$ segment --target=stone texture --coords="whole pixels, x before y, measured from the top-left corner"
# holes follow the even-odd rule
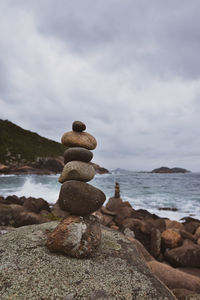
[[[161,234],[159,229],[153,228],[151,230],[151,255],[156,258],[157,257],[160,255],[161,247]]]
[[[61,209],[71,212],[73,214],[82,216],[91,214],[92,213],[101,207],[106,199],[105,195],[102,191],[91,185],[80,181],[70,180],[72,181],[67,181],[62,184],[59,196],[58,203]]]
[[[122,208],[123,206],[123,202],[121,198],[118,198],[113,197],[109,198],[109,199],[106,205],[106,208],[111,211],[115,212]]]
[[[64,162],[65,164],[71,161],[78,161],[89,162],[91,161],[93,157],[93,153],[89,150],[84,148],[78,147],[68,148],[64,153]]]
[[[72,125],[72,130],[78,132],[82,132],[82,131],[86,130],[86,126],[83,122],[79,121],[74,121]]]
[[[43,210],[50,211],[50,209],[49,205],[47,201],[41,198],[37,198],[29,197],[24,200],[24,202],[23,206],[29,211],[33,212],[38,213]]]
[[[1,256],[0,276],[1,280],[0,299],[30,300],[41,299],[45,300],[56,299],[71,299],[75,300],[106,299],[114,300],[118,299],[153,300],[174,300],[176,299],[166,286],[159,281],[152,273],[145,263],[141,256],[141,251],[137,251],[135,245],[118,232],[102,227],[102,242],[96,253],[92,259],[78,259],[50,252],[45,245],[47,238],[46,232],[52,232],[58,224],[58,222],[44,223],[46,224],[22,227],[14,231],[5,234],[1,236],[0,250]]]
[[[95,175],[95,171],[93,167],[89,164],[85,162],[77,161],[72,161],[70,162],[69,162],[65,165],[61,174],[58,180],[60,183],[64,183],[66,181],[73,180],[77,180],[87,182],[91,180],[92,180]]]
[[[157,262],[158,261],[151,261],[148,263],[152,271],[167,287],[171,289],[178,288],[183,288],[199,293],[200,291],[200,280],[198,277],[188,274],[185,273],[175,269],[165,264]]]
[[[196,230],[194,235],[196,240],[198,240],[200,237],[200,225]]]
[[[89,150],[92,150],[96,148],[97,144],[96,140],[93,136],[88,133],[84,132],[80,132],[70,131],[70,132],[65,132],[61,139],[62,144],[63,144],[68,147],[81,147],[85,148]]]
[[[168,220],[166,219],[165,221],[166,225],[166,229],[175,229],[184,230],[184,225],[181,223],[177,221],[173,220]]]
[[[191,233],[192,234],[194,234],[197,229],[200,225],[200,222],[198,221],[191,221],[193,222],[189,222],[184,225],[185,226],[185,230]]]
[[[200,267],[200,246],[195,244],[191,241],[189,240],[185,240],[182,246],[177,248],[172,249],[166,252],[165,254],[165,258],[172,266],[177,267]]]
[[[174,248],[180,246],[182,242],[182,238],[180,234],[177,232],[171,229],[166,229],[168,230],[163,231],[161,235],[162,243],[165,248]]]
[[[178,300],[200,300],[200,294],[197,294],[191,291],[192,290],[189,290],[182,288],[180,289],[173,289],[172,291]]]
[[[59,223],[55,230],[48,235],[48,239],[46,244],[50,251],[55,252],[60,252],[64,254],[72,257],[81,258],[91,257],[96,251],[100,244],[101,238],[101,233],[100,224],[97,220],[95,216],[84,217],[76,216],[70,216]]]

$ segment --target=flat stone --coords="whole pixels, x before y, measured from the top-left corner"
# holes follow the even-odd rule
[[[71,181],[67,181],[62,184],[59,196],[58,203],[61,209],[71,212],[73,214],[83,216],[88,215],[99,209],[103,204],[106,199],[105,195],[102,191],[95,187],[91,185],[81,181],[73,180],[69,180]]]
[[[72,130],[78,132],[82,132],[82,131],[86,130],[86,126],[83,122],[79,121],[74,121],[72,125]]]
[[[78,180],[86,182],[92,180],[95,175],[95,171],[93,167],[89,164],[85,162],[77,161],[73,161],[69,162],[65,165],[61,174],[58,180],[60,183],[64,183],[65,181],[74,180]]]
[[[93,153],[87,149],[79,147],[68,148],[64,153],[64,162],[65,164],[71,161],[75,161],[74,160],[78,161],[89,162],[91,161],[93,157]]]
[[[68,147],[81,147],[85,148],[89,150],[92,150],[96,148],[97,144],[96,140],[93,136],[86,132],[80,132],[71,131],[64,133],[64,134],[61,139],[62,144],[63,144]]]
[[[58,225],[53,232],[48,235],[48,239],[46,245],[50,251],[55,252],[60,252],[66,255],[77,258],[87,258],[92,256],[96,251],[100,244],[101,240],[101,233],[100,224],[95,216],[84,217],[76,216],[70,216],[65,219],[60,223]]]

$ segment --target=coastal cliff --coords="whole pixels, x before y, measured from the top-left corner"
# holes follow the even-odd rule
[[[58,142],[42,137],[36,133],[26,130],[7,120],[0,120],[0,174],[51,174],[60,173],[62,170],[64,165],[63,154],[67,148],[62,144]],[[96,164],[92,163],[96,173],[101,174],[110,173],[107,169],[103,168]]]

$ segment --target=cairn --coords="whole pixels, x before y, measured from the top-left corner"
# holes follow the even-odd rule
[[[95,170],[91,164],[89,164],[93,157],[93,153],[90,151],[95,149],[97,144],[96,139],[91,135],[85,131],[86,125],[78,120],[72,123],[72,131],[63,134],[61,141],[68,148],[64,153],[64,167],[58,181],[62,184],[58,200],[59,207],[70,214],[70,216],[64,219],[56,228],[53,232],[48,235],[47,246],[52,252],[61,252],[67,255],[78,258],[88,257],[95,253],[96,250],[100,244],[101,238],[101,232],[100,225],[95,216],[91,214],[100,208],[106,199],[105,194],[100,190],[86,182],[92,180],[95,174]]]

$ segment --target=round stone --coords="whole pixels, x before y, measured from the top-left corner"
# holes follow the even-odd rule
[[[83,122],[79,121],[74,121],[72,125],[72,130],[78,132],[82,132],[82,131],[86,130],[86,126]]]
[[[91,257],[96,251],[100,244],[101,240],[101,231],[100,224],[95,216],[82,217],[78,216],[69,216],[69,217],[60,222],[53,232],[48,235],[48,239],[46,245],[50,251],[55,252],[60,252],[66,255],[77,258],[82,258]]]
[[[86,182],[92,180],[95,175],[95,171],[92,165],[85,162],[77,161],[73,161],[69,162],[65,165],[61,174],[58,181],[61,183],[62,183],[69,180],[78,180]]]
[[[91,161],[93,157],[93,153],[90,151],[84,148],[78,147],[74,147],[72,148],[68,148],[64,153],[64,162],[65,164],[71,161],[75,161],[73,160],[87,162]]]
[[[91,135],[90,134],[85,132],[80,132],[71,131],[64,133],[64,134],[61,139],[62,144],[63,144],[68,147],[81,147],[91,150],[95,149],[97,145],[96,139]]]
[[[102,206],[106,199],[105,195],[102,191],[95,187],[82,181],[71,180],[63,183],[61,187],[58,202],[60,208],[73,214],[82,216],[91,214],[92,213],[97,210]]]

